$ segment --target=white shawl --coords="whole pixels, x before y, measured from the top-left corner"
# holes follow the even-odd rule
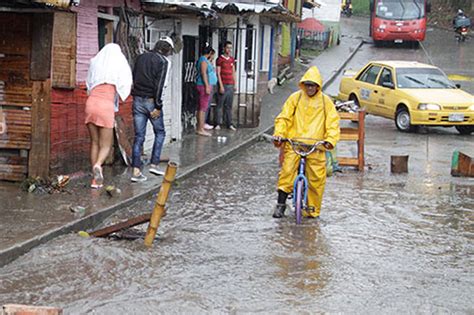
[[[126,58],[122,53],[119,45],[112,43],[106,45],[100,50],[96,56],[91,59],[86,82],[87,89],[89,95],[90,92],[95,86],[106,83],[115,85],[117,92],[122,100],[125,101],[130,94],[133,81],[131,69]]]

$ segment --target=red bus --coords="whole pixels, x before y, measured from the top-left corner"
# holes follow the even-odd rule
[[[413,42],[424,41],[426,30],[427,14],[430,10],[430,5],[428,0],[370,0],[370,9],[371,13],[370,28],[370,34],[376,44],[382,43],[384,41],[392,41],[399,43],[406,41]]]

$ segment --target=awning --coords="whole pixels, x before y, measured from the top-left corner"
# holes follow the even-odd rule
[[[304,29],[305,31],[316,32],[323,32],[325,29],[325,27],[321,22],[314,18],[306,18],[300,23],[298,23],[298,29]]]
[[[176,16],[189,15],[193,15],[211,19],[217,19],[217,13],[215,10],[205,7],[198,7],[192,4],[186,3],[167,3],[159,2],[153,3],[149,2],[143,4],[142,7],[145,12],[150,12],[159,14]]]
[[[278,3],[243,3],[215,2],[201,1],[191,2],[185,1],[165,2],[162,0],[142,0],[142,4],[145,11],[151,11],[160,12],[164,14],[170,13],[169,9],[176,8],[173,10],[191,13],[204,13],[208,17],[212,18],[212,12],[216,13],[232,14],[236,15],[244,13],[253,12],[280,21],[296,22],[301,20],[300,18]]]

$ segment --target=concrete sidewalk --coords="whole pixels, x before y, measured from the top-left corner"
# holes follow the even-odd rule
[[[104,168],[105,185],[115,185],[123,191],[120,195],[110,198],[104,190],[93,190],[89,188],[90,176],[74,177],[66,188],[69,193],[45,194],[28,193],[21,191],[18,184],[0,182],[0,262],[1,267],[38,245],[60,235],[74,231],[92,229],[117,210],[138,200],[152,197],[159,189],[163,177],[157,177],[144,170],[149,179],[143,183],[130,183],[130,169],[124,167]],[[213,137],[203,137],[192,134],[186,135],[182,141],[166,145],[163,151],[163,155],[178,163],[177,180],[181,179],[233,154],[230,153],[240,150],[256,141],[260,134],[272,128],[274,119],[287,97],[297,89],[297,82],[305,69],[301,67],[302,71],[282,87],[275,88],[275,94],[265,96],[262,101],[260,127],[251,129],[240,129],[236,132],[225,130],[213,131]],[[313,60],[311,64],[319,66],[326,87],[361,44],[361,40],[353,38],[345,38],[340,45],[327,50]],[[86,208],[85,213],[72,213],[70,206],[81,206]],[[217,141],[217,135],[228,137],[225,143]],[[167,166],[162,164],[163,169]]]

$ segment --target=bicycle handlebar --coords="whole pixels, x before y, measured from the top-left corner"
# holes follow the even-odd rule
[[[299,139],[280,138],[274,137],[274,140],[277,141],[285,142],[289,142],[294,152],[301,156],[305,157],[309,155],[315,151],[319,146],[323,145],[327,142],[322,140],[316,142],[312,144],[308,144],[300,141],[297,140]],[[304,151],[303,151],[299,149],[299,147],[304,147],[309,149]],[[309,140],[315,140],[313,139],[306,139]]]

